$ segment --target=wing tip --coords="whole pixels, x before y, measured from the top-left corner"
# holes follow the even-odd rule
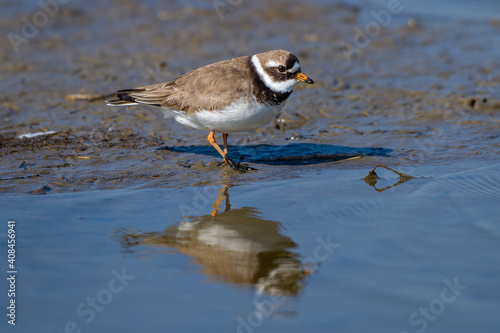
[[[123,90],[118,90],[114,98],[106,100],[105,102],[107,106],[121,106],[134,105],[138,105],[139,103],[135,101],[135,99],[129,94],[131,93],[142,92],[146,90],[144,89],[125,89]]]
[[[143,88],[138,88],[134,89],[130,89],[118,90],[113,98],[105,101],[106,105],[111,106],[118,106],[137,105],[142,104],[161,107],[162,103],[163,97],[149,96],[146,94],[140,94],[148,90]]]
[[[105,103],[108,106],[122,106],[133,105],[137,105],[140,103],[125,100],[119,99],[114,99],[110,100],[106,100]]]

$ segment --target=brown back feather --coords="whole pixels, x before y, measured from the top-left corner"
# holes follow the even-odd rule
[[[251,89],[250,70],[248,65],[250,57],[246,56],[227,60],[204,66],[187,73],[169,82],[125,90],[117,91],[117,99],[107,102],[112,105],[129,105],[134,103],[154,105],[186,112],[190,115],[198,110],[220,110],[235,100],[247,96]]]

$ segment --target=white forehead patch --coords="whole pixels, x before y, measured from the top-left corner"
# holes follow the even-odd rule
[[[300,63],[299,61],[296,61],[292,67],[288,70],[286,71],[289,73],[295,73],[301,68]],[[266,64],[266,67],[279,67],[281,64],[273,60],[269,60]]]
[[[281,65],[281,64],[273,60],[270,60],[266,63],[266,67],[277,67]]]
[[[300,63],[299,61],[296,61],[292,67],[293,68],[291,68],[286,72],[290,73],[294,73],[296,72],[301,68]]]
[[[267,87],[274,91],[283,93],[288,92],[292,92],[294,87],[299,81],[295,79],[291,79],[284,81],[276,82],[266,73],[261,64],[260,61],[256,55],[251,56],[251,60],[256,69],[257,72],[264,83]],[[266,66],[271,62],[272,61],[267,61]]]

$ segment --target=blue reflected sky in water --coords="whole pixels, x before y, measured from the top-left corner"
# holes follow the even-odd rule
[[[446,279],[468,287],[429,324],[428,331],[493,332],[498,325],[498,255],[500,249],[499,200],[500,169],[496,166],[482,167],[470,163],[466,166],[427,166],[415,170],[415,175],[424,176],[379,193],[363,182],[363,170],[326,170],[283,182],[277,181],[229,188],[230,212],[249,209],[257,220],[269,222],[287,243],[297,245],[290,248],[314,272],[304,279],[304,289],[296,295],[286,295],[259,325],[249,327],[261,332],[292,331],[402,331],[415,332],[422,324],[410,325],[409,316],[440,297]],[[37,196],[1,197],[2,220],[17,219],[19,284],[19,330],[31,331],[60,332],[68,322],[74,321],[84,331],[100,332],[113,331],[128,332],[161,330],[191,332],[203,330],[230,332],[256,321],[259,304],[271,304],[272,295],[258,293],[256,285],[232,283],[206,273],[207,266],[199,262],[200,256],[174,247],[141,244],[126,250],[120,243],[119,230],[138,230],[160,234],[167,229],[211,216],[218,188],[200,188],[105,191]],[[115,272],[123,271],[134,278],[92,317],[88,298],[104,297]],[[392,173],[380,171],[379,190],[398,181]],[[337,244],[330,253],[317,248],[326,242]],[[221,201],[219,214],[224,214],[225,202]],[[190,212],[191,217],[183,217],[183,212]]]
[[[493,0],[480,0],[476,1],[466,0],[442,0],[438,1],[426,0],[346,0],[345,3],[355,4],[363,8],[377,9],[371,7],[376,6],[380,9],[387,8],[389,3],[399,4],[405,15],[418,15],[441,17],[447,17],[461,19],[471,19],[500,18],[500,2]]]

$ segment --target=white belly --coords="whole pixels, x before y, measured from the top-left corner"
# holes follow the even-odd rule
[[[202,110],[188,116],[184,112],[173,110],[164,110],[165,117],[174,117],[176,121],[184,125],[194,128],[209,131],[213,130],[220,133],[230,133],[248,131],[262,126],[272,121],[279,113],[284,106],[285,102],[279,105],[273,106],[258,104],[255,99],[250,100],[246,99],[240,99],[231,104],[224,109],[219,111],[210,111]]]

